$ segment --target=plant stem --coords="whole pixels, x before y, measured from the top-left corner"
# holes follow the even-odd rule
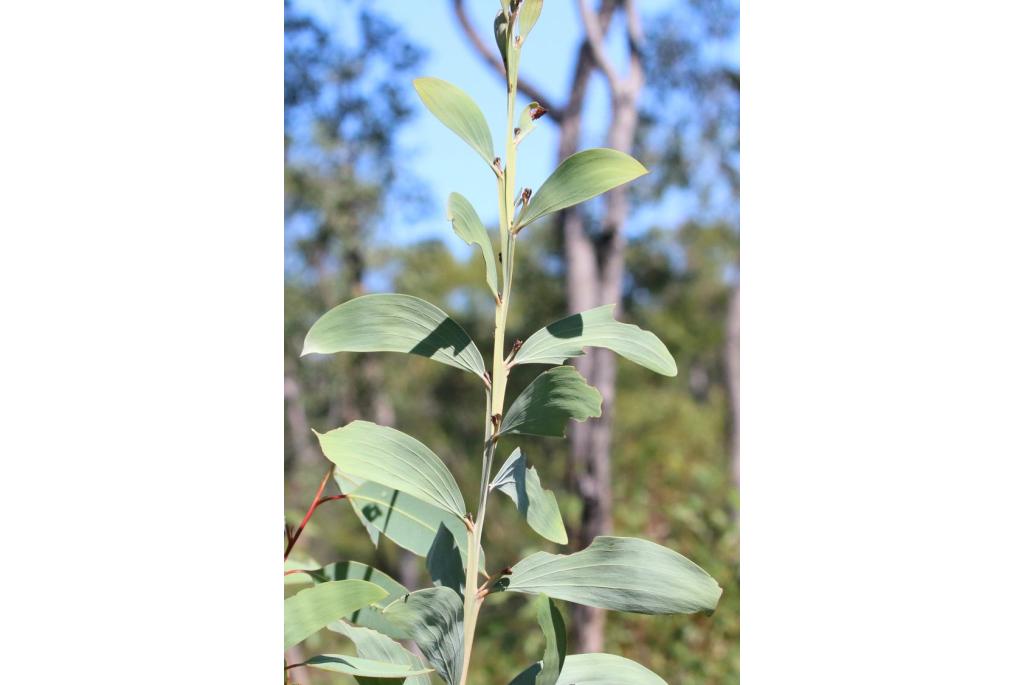
[[[462,670],[459,685],[466,685],[467,681],[476,625],[483,596],[478,597],[476,586],[479,572],[479,558],[489,490],[489,483],[504,404],[508,368],[505,363],[504,345],[506,325],[511,293],[516,238],[513,233],[516,150],[514,139],[514,114],[516,95],[516,81],[510,78],[507,84],[507,121],[505,167],[498,184],[500,224],[500,253],[503,270],[501,294],[495,308],[495,327],[490,389],[486,398],[485,449],[483,459],[477,517],[472,529],[472,540],[467,557],[466,581],[463,622],[464,637]],[[510,23],[508,50],[512,48],[513,19]]]
[[[284,555],[286,561],[289,555],[298,539],[317,507],[328,500],[345,498],[336,496],[321,499],[327,484],[334,470],[335,466],[332,464],[324,476],[321,482],[308,510],[299,526],[289,540]]]

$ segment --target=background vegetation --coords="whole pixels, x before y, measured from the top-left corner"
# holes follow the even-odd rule
[[[612,533],[645,537],[677,550],[703,566],[724,588],[719,610],[712,617],[609,615],[603,636],[605,650],[637,660],[672,682],[735,683],[739,681],[739,540],[735,386],[729,351],[738,341],[729,331],[738,300],[738,76],[728,51],[715,48],[735,40],[736,10],[729,3],[679,0],[647,13],[641,3],[643,87],[636,102],[637,122],[630,151],[654,172],[637,183],[622,231],[624,269],[618,318],[654,331],[674,354],[681,373],[675,378],[659,377],[629,363],[618,366],[611,446]],[[393,224],[382,230],[383,217],[436,216],[438,236],[449,230],[442,206],[449,187],[435,197],[410,169],[398,132],[422,113],[410,84],[425,54],[381,3],[349,3],[351,23],[340,30],[307,7],[286,3],[285,420],[286,518],[293,523],[300,519],[326,466],[309,429],[325,430],[361,417],[395,426],[431,446],[465,488],[479,479],[480,394],[472,379],[425,359],[404,355],[335,355],[297,360],[305,332],[321,312],[364,291],[412,292],[446,309],[478,343],[487,359],[494,303],[480,283],[483,266],[479,254],[461,261],[439,236],[399,242]],[[565,227],[557,220],[539,222],[517,249],[516,300],[509,323],[509,339],[521,338],[568,313]],[[292,556],[320,561],[363,560],[414,586],[423,562],[383,539],[376,550],[345,501],[321,506]],[[473,674],[483,683],[505,683],[544,650],[532,609],[524,598],[500,593],[484,609],[495,618],[480,624]],[[520,443],[548,487],[556,490],[569,530],[583,531],[584,505],[568,442],[524,438]],[[500,568],[545,545],[502,500],[484,535],[489,567]],[[600,247],[608,205],[594,200],[580,216],[587,235]],[[298,682],[339,682],[344,676],[295,672]],[[525,379],[512,372],[509,397],[521,390]],[[583,108],[607,109],[609,103],[592,95]],[[665,203],[669,196],[687,197],[689,202]],[[320,651],[344,651],[343,645],[325,645]]]

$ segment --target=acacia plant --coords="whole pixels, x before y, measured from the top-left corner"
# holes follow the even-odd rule
[[[477,376],[484,401],[481,478],[475,515],[468,509],[457,482],[438,456],[415,438],[392,428],[360,420],[316,436],[331,465],[300,527],[289,533],[285,559],[315,508],[328,499],[348,499],[376,545],[381,534],[424,558],[433,586],[412,592],[381,571],[351,560],[317,568],[291,567],[287,580],[313,583],[285,601],[285,650],[326,627],[352,640],[357,656],[326,654],[303,661],[306,666],[348,674],[363,682],[389,681],[428,685],[433,670],[449,685],[466,685],[476,628],[486,597],[500,591],[535,594],[538,619],[547,644],[542,659],[515,676],[511,685],[664,684],[664,680],[636,662],[610,654],[566,655],[565,625],[553,598],[613,610],[650,614],[712,612],[722,590],[702,568],[676,552],[644,539],[599,536],[584,550],[567,555],[538,552],[490,575],[485,569],[482,540],[489,495],[496,490],[510,497],[530,527],[545,539],[564,546],[568,541],[558,502],[519,447],[512,449],[492,479],[494,460],[515,435],[564,437],[567,422],[600,416],[602,397],[566,360],[584,354],[584,347],[601,346],[657,373],[673,377],[678,369],[663,343],[651,332],[614,320],[610,305],[571,315],[506,348],[505,331],[512,293],[516,244],[526,228],[543,217],[589,199],[647,173],[631,156],[611,149],[588,149],[566,158],[536,192],[515,189],[517,148],[546,110],[533,101],[515,116],[517,75],[522,47],[541,12],[542,0],[502,1],[493,29],[507,75],[507,112],[504,159],[495,155],[491,135],[481,110],[464,91],[438,78],[418,78],[413,85],[428,110],[479,154],[496,179],[499,215],[498,249],[467,198],[452,192],[447,214],[458,237],[483,251],[486,284],[496,302],[491,370],[464,329],[438,307],[408,294],[370,294],[340,304],[323,315],[308,332],[302,353],[397,352],[421,355]],[[554,365],[538,375],[506,409],[506,384],[511,368],[528,365]],[[342,495],[321,497],[332,475]],[[413,640],[423,657],[405,649],[397,640]]]

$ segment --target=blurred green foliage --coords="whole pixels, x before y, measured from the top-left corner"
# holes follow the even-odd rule
[[[364,11],[361,46],[337,46],[313,20],[286,4],[287,267],[285,274],[285,516],[292,525],[300,520],[328,464],[302,428],[332,429],[358,416],[372,418],[383,402],[396,427],[424,442],[444,460],[467,493],[479,481],[482,389],[473,377],[414,355],[339,355],[298,358],[304,334],[320,313],[363,290],[367,273],[381,274],[394,292],[413,293],[447,310],[475,340],[488,359],[494,303],[482,280],[483,262],[477,250],[469,262],[457,261],[439,240],[404,247],[374,244],[369,231],[385,202],[419,199],[416,184],[398,180],[401,160],[389,134],[410,116],[409,72],[419,54],[391,23]],[[725,588],[718,610],[713,616],[645,616],[609,613],[605,651],[640,661],[671,683],[733,684],[739,682],[739,558],[738,493],[730,474],[730,413],[725,381],[724,354],[726,312],[738,265],[738,236],[734,221],[706,221],[656,227],[629,241],[623,308],[616,317],[655,332],[670,349],[681,371],[675,379],[658,376],[625,361],[620,362],[614,443],[614,534],[644,537],[677,550],[702,566]],[[509,339],[522,338],[565,315],[561,244],[550,220],[532,225],[517,249],[516,283],[509,322]],[[472,682],[502,684],[543,654],[544,642],[529,600],[504,592],[490,597],[484,606],[473,661]],[[346,501],[321,506],[305,531],[292,558],[329,562],[357,559],[399,577],[405,554],[384,537],[376,550]],[[488,570],[495,571],[538,549],[565,552],[532,532],[505,498],[493,498],[485,536]],[[556,491],[567,526],[579,519],[580,503],[567,490],[567,442],[522,436],[518,442],[546,486]],[[367,88],[359,73],[343,67],[356,58],[395,85],[381,107],[367,108],[358,95]],[[303,644],[307,654],[352,651],[340,636],[323,630]],[[512,399],[542,367],[528,366],[514,369],[507,394]],[[347,676],[310,671],[304,680],[312,684],[346,682]],[[499,464],[517,444],[511,441],[495,458]],[[649,121],[648,130],[673,124]]]

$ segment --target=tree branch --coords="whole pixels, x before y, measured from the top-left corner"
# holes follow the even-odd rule
[[[478,32],[474,28],[467,14],[463,0],[452,0],[452,6],[458,21],[463,31],[481,57],[491,65],[501,77],[505,78],[505,67],[495,51],[488,48]],[[547,117],[560,124],[563,118],[564,111],[562,107],[556,106],[551,98],[546,95],[534,84],[529,80],[520,75],[518,79],[518,90],[544,106],[548,110]]]
[[[588,0],[579,0],[577,2],[587,41],[590,47],[591,54],[596,65],[605,75],[613,94],[621,91],[623,85],[604,48],[604,33],[599,18],[590,5]]]

